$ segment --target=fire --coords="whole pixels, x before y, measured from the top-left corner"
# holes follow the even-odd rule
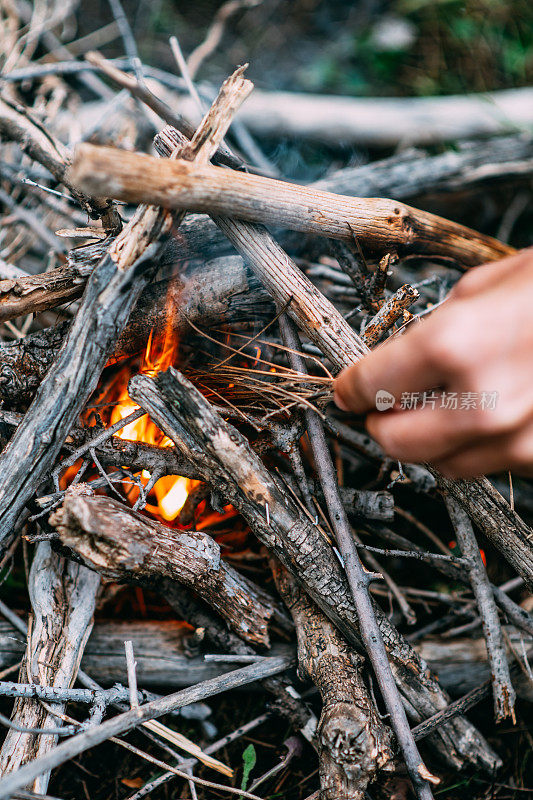
[[[160,478],[155,484],[150,496],[155,495],[156,504],[146,503],[146,510],[168,522],[174,521],[178,516],[185,503],[190,492],[199,482],[180,476],[168,476]],[[163,338],[154,340],[153,330],[150,335],[142,361],[140,371],[151,376],[165,370],[177,361],[179,343],[172,330],[169,312],[167,325]],[[173,443],[152,421],[146,414],[145,416],[128,424],[117,433],[118,437],[124,440],[141,442],[162,447],[171,447]],[[118,374],[110,389],[110,395],[116,397],[110,419],[110,425],[125,418],[140,407],[128,397],[127,384],[130,373],[129,368],[124,368]],[[130,502],[134,502],[138,495],[139,489],[134,486],[127,493]],[[150,473],[144,469],[140,477],[145,486],[150,479]]]

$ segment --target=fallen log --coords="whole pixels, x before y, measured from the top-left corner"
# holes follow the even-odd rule
[[[189,641],[195,630],[188,623],[174,620],[126,620],[96,619],[82,655],[81,668],[104,686],[127,685],[127,673],[124,646],[124,641],[131,640],[134,648],[139,689],[174,690],[196,684],[231,671],[235,666],[233,661],[205,660],[203,653],[190,654]],[[462,696],[491,676],[483,638],[465,638],[449,639],[433,636],[415,644],[414,648],[438,678],[440,683],[454,698]],[[24,655],[26,645],[19,633],[8,621],[0,620],[0,671],[16,668]],[[521,672],[513,675],[513,684],[519,697],[533,702],[533,690],[527,676]],[[293,646],[274,642],[268,653],[275,656],[293,652]],[[520,634],[514,629],[505,629],[513,645],[520,647]],[[217,646],[207,630],[203,651]],[[253,656],[253,650],[249,650],[243,641],[234,637],[244,654]],[[227,638],[223,640],[223,651],[233,653],[232,643]],[[220,634],[227,637],[236,636],[219,624]],[[191,624],[196,627],[195,617],[191,616]],[[275,681],[280,678],[269,678],[264,682]],[[532,642],[529,637],[526,641],[526,647]]]
[[[82,566],[52,553],[49,543],[40,541],[36,550],[28,582],[32,609],[31,623],[28,628],[27,646],[20,671],[20,681],[58,688],[69,688],[75,680],[86,642],[91,630],[96,598],[100,582],[99,576]],[[58,738],[56,731],[62,724],[60,716],[64,709],[64,703],[52,703],[48,708],[38,700],[22,698],[15,702],[11,720],[20,730],[9,728],[0,752],[0,775],[6,775],[17,771],[27,762],[44,756],[55,748]],[[30,789],[39,794],[46,794],[50,773],[46,771],[29,785]],[[54,732],[48,735],[35,735],[23,729],[38,730],[49,729]]]
[[[280,563],[272,559],[271,564],[276,585],[293,618],[297,634],[299,674],[310,678],[320,691],[323,705],[317,732],[322,800],[362,800],[368,783],[384,770],[394,769],[390,730],[383,724],[369,695],[361,674],[362,658],[350,649],[335,627],[306,595],[294,579]]]
[[[109,194],[119,199],[134,203],[147,202],[169,208],[202,211],[217,215],[227,215],[238,219],[285,227],[306,233],[324,236],[352,243],[355,238],[371,257],[381,256],[393,250],[400,256],[415,254],[447,257],[466,267],[496,260],[514,252],[513,248],[461,225],[405,205],[399,201],[372,198],[364,199],[349,197],[251,174],[232,171],[210,165],[198,165],[182,160],[167,161],[149,156],[85,144],[77,146],[69,175],[72,182],[85,191],[97,194]]]
[[[236,118],[245,124],[252,133],[262,137],[307,139],[332,145],[364,145],[372,147],[394,147],[400,145],[424,145],[490,136],[530,129],[533,122],[533,90],[529,87],[488,93],[431,97],[387,98],[359,98],[291,92],[277,92],[255,91],[240,110]],[[198,117],[192,100],[184,97],[183,113]]]
[[[307,93],[256,90],[247,103],[239,110],[236,119],[257,136],[277,139],[281,137],[304,138],[338,147],[343,144],[394,147],[400,144],[429,144],[499,135],[523,130],[527,132],[531,125],[531,87],[489,92],[430,97],[361,98]],[[52,63],[25,66],[3,75],[4,81],[19,82],[49,75],[79,75],[83,78],[93,78],[94,65],[76,61],[63,61]],[[180,109],[189,119],[199,119],[196,102],[188,96],[187,86],[174,75],[147,65],[140,65],[144,75],[158,81],[164,87],[180,90]],[[89,123],[94,117],[96,104],[86,103],[83,108]],[[115,59],[113,64],[129,72],[132,67],[128,60]],[[170,106],[176,103],[175,92],[165,95]]]
[[[57,529],[62,544],[74,552],[86,566],[107,578],[121,582],[134,582],[153,587],[165,578],[180,582],[194,591],[220,614],[237,634],[247,642],[268,647],[270,643],[268,630],[269,622],[275,615],[279,621],[286,618],[282,611],[277,612],[273,599],[265,592],[241,575],[221,558],[220,547],[209,535],[196,531],[180,531],[146,517],[111,498],[81,493],[78,485],[65,494],[63,505],[50,516],[50,524]]]
[[[125,640],[131,640],[134,648],[138,686],[142,689],[163,690],[173,690],[207,680],[231,670],[235,665],[205,661],[202,655],[188,656],[187,641],[194,631],[186,622],[178,621],[97,620],[84,651],[81,664],[83,670],[104,686],[111,686],[116,683],[127,685],[127,674],[124,645]],[[7,669],[18,663],[24,655],[25,645],[16,629],[9,623],[2,620],[0,624],[0,669]],[[278,654],[277,645],[274,645],[274,654]]]

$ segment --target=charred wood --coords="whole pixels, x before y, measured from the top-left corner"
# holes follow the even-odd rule
[[[159,523],[123,505],[111,498],[86,494],[77,486],[66,494],[62,507],[51,514],[50,523],[58,530],[61,542],[79,556],[84,564],[107,578],[121,582],[134,582],[152,586],[165,578],[180,582],[194,591],[220,614],[237,634],[247,642],[269,647],[268,624],[275,612],[275,602],[262,590],[255,586],[221,558],[220,547],[209,535],[196,531],[181,531]]]
[[[277,588],[292,615],[297,633],[299,672],[313,681],[321,693],[323,707],[317,733],[322,800],[362,800],[368,784],[384,769],[391,769],[393,755],[390,730],[383,724],[369,695],[362,677],[362,658],[351,650],[332,623],[308,597],[287,570],[273,559],[272,567]]]
[[[233,256],[216,259],[206,263],[190,274],[156,282],[141,294],[109,358],[111,363],[136,355],[144,350],[151,329],[157,335],[169,328],[178,338],[190,330],[189,321],[202,329],[224,325],[265,324],[275,313],[274,305],[257,280],[243,264],[240,258]],[[0,344],[0,397],[6,405],[25,404],[32,398],[56,356],[71,327],[70,323],[63,324],[30,334],[22,339]],[[72,288],[75,293],[82,292],[85,286],[78,284]]]

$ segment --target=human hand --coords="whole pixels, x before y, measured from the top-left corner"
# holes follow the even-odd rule
[[[448,477],[467,477],[507,469],[533,475],[533,252],[533,247],[496,263],[475,268],[459,280],[445,304],[424,321],[411,323],[406,333],[383,344],[362,360],[344,370],[335,381],[335,401],[341,409],[367,415],[366,423],[369,432],[392,458],[408,462],[430,462]],[[376,411],[376,394],[380,389],[389,392],[397,399],[393,408],[384,412]],[[427,393],[419,397],[418,408],[404,410],[415,393]],[[436,396],[434,408],[427,402],[433,389]],[[453,396],[456,392],[457,407],[453,409]]]

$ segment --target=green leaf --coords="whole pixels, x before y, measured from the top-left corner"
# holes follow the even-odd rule
[[[255,748],[253,744],[249,744],[242,754],[243,764],[243,773],[240,790],[245,791],[248,784],[250,774],[256,764],[257,758]]]

